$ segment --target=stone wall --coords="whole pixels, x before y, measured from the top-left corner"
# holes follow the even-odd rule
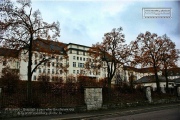
[[[84,96],[85,102],[87,106],[87,110],[96,110],[101,108],[102,106],[102,100],[103,102],[102,97],[102,88],[85,88],[85,92],[84,93],[85,95]]]

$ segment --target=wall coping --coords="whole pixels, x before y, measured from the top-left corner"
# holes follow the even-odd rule
[[[104,88],[102,87],[83,87],[86,88]]]

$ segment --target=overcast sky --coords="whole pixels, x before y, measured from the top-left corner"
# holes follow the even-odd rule
[[[125,35],[126,43],[128,44],[132,41],[136,39],[137,35],[140,33],[144,33],[149,30],[152,33],[156,33],[160,36],[167,34],[176,45],[176,48],[180,49],[180,1],[157,1],[159,2],[153,1],[135,1],[129,0],[127,1],[115,0],[59,0],[32,0],[32,4],[33,10],[39,9],[45,22],[51,23],[55,21],[60,21],[61,36],[58,40],[65,43],[74,43],[89,46],[97,42],[101,42],[103,37],[104,33],[109,32],[114,28],[123,27],[123,32]],[[171,8],[172,12],[172,18],[156,18],[150,19],[142,17],[142,8]]]

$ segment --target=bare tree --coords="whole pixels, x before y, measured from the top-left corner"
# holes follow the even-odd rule
[[[158,35],[154,33],[152,35],[151,33],[147,31],[145,34],[142,33],[138,35],[137,39],[133,42],[132,41],[133,46],[134,60],[133,62],[139,65],[141,65],[141,67],[153,67],[153,71],[155,75],[156,80],[157,92],[161,93],[160,92],[160,83],[158,77],[158,72],[162,66],[171,65],[169,64],[174,65],[171,63],[175,60],[173,57],[172,61],[169,59],[175,55],[174,47],[175,47],[174,43],[170,42],[172,41],[163,40],[162,37],[158,37]],[[172,53],[172,56],[169,54]]]
[[[3,8],[0,14],[2,16],[3,20],[0,21],[1,26],[4,26],[0,29],[3,33],[0,37],[0,42],[5,46],[3,47],[14,49],[26,48],[26,49],[28,53],[28,72],[27,77],[28,75],[27,94],[27,102],[30,103],[31,101],[31,78],[33,73],[32,64],[32,55],[33,41],[37,39],[38,37],[47,39],[48,38],[52,40],[56,40],[56,38],[60,36],[59,22],[54,22],[51,24],[44,22],[41,16],[41,14],[39,10],[33,11],[32,12],[31,1],[25,0],[26,1],[21,0],[17,0],[17,4],[15,4],[8,0],[3,1]],[[44,58],[39,65],[43,62],[48,61]],[[49,31],[51,31],[51,35],[50,33]],[[49,36],[52,35],[52,37]]]
[[[160,63],[162,63],[161,68],[163,71],[164,75],[166,79],[166,92],[169,92],[168,81],[168,69],[177,67],[176,63],[178,59],[178,55],[176,50],[175,47],[176,46],[175,43],[172,42],[169,37],[166,34],[162,36],[162,49],[158,52],[160,52],[162,62]]]
[[[89,53],[90,55],[93,59],[87,63],[86,64],[86,68],[90,69],[94,69],[96,70],[104,67],[107,71],[108,87],[110,91],[111,87],[111,82],[118,68],[126,63],[130,54],[129,46],[126,44],[125,43],[125,37],[123,33],[122,32],[122,27],[121,27],[117,29],[115,28],[111,30],[113,31],[104,34],[103,41],[104,42],[98,43],[97,43],[94,45],[89,49]]]

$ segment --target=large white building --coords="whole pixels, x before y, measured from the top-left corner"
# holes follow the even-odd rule
[[[50,83],[51,82],[57,82],[61,80],[65,82],[68,76],[71,75],[75,77],[79,75],[81,75],[96,78],[97,80],[102,78],[106,78],[107,76],[107,68],[106,64],[103,64],[101,68],[98,71],[94,72],[93,70],[89,69],[85,69],[85,64],[87,61],[92,59],[89,55],[88,51],[90,47],[82,45],[71,43],[67,44],[59,42],[48,40],[38,39],[33,41],[33,46],[32,67],[33,72],[32,79],[34,81],[38,81],[39,76],[44,75],[49,76]],[[19,71],[21,80],[27,80],[28,53],[25,48],[20,50],[14,50],[2,48],[0,48],[0,78],[2,73],[3,68],[4,68],[8,66],[12,69],[16,69]],[[117,83],[121,81],[129,82],[130,76],[134,75],[133,76],[133,80],[135,80],[139,79],[144,76],[154,75],[153,74],[152,70],[149,68],[138,69],[136,68],[126,66],[122,66],[122,67],[118,69],[112,81],[112,83]],[[161,74],[160,71],[159,74]]]
[[[39,76],[44,75],[49,76],[52,83],[54,81],[58,82],[58,80],[64,80],[64,82],[69,75],[74,75],[72,76],[77,77],[79,75],[98,78],[97,79],[106,77],[106,73],[104,73],[104,69],[100,70],[96,75],[93,71],[84,69],[84,66],[87,60],[91,59],[88,54],[88,51],[90,47],[82,45],[71,43],[67,44],[48,40],[38,39],[33,41],[33,46],[32,65],[32,69],[33,73],[32,78],[33,81],[37,81]],[[5,48],[0,48],[1,49],[1,53],[0,55],[2,62],[0,62],[0,72],[4,68],[8,66],[12,69],[18,69],[19,71],[21,80],[27,80],[27,76],[28,56],[28,52],[26,49],[22,49],[17,51],[16,52],[16,57],[14,53],[13,56],[10,54],[6,54],[6,50],[2,50]],[[10,57],[9,59],[3,59],[7,56],[4,55],[6,55]],[[11,51],[15,52],[14,50],[9,49],[9,51]],[[19,64],[15,67],[14,68],[14,64]],[[4,63],[6,60],[7,64],[5,65]],[[39,66],[35,69],[34,69],[37,65]],[[40,65],[39,64],[40,62],[43,62]],[[12,58],[14,59],[12,62]]]
[[[85,64],[87,61],[92,59],[89,55],[88,51],[90,47],[82,45],[72,43],[68,43],[70,44],[67,44],[67,50],[69,61],[69,69],[68,67],[69,74],[75,75],[75,76],[80,74],[85,76],[101,78],[105,78],[106,76],[106,74],[103,68],[103,67],[97,72],[92,71],[94,70],[86,70],[85,68]]]

